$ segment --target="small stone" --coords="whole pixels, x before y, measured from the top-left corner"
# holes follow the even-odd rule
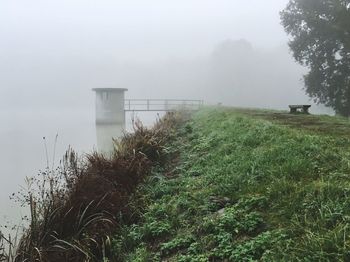
[[[224,214],[225,210],[225,208],[223,208],[217,211],[217,212],[219,216],[222,216]]]
[[[230,201],[231,200],[227,197],[224,197],[223,200],[224,202],[229,203]]]

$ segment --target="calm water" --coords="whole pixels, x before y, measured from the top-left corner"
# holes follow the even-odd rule
[[[1,161],[0,170],[1,179],[0,188],[0,224],[9,221],[15,223],[20,219],[23,210],[19,208],[13,202],[9,200],[9,195],[19,190],[20,186],[25,186],[24,180],[26,176],[32,176],[38,173],[38,170],[46,167],[47,160],[43,137],[45,137],[47,145],[50,164],[52,166],[53,150],[56,134],[58,134],[58,138],[55,152],[56,158],[55,160],[57,164],[69,145],[70,145],[79,152],[89,152],[95,147],[94,112],[81,110],[59,110],[55,111],[39,110],[9,110],[0,112],[1,125],[0,123],[0,157]]]

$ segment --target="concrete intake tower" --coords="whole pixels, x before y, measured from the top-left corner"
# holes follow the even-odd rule
[[[123,131],[125,128],[125,113],[124,109],[125,101],[125,92],[128,89],[122,88],[94,88],[93,90],[96,94],[96,124],[97,146],[99,152],[108,154],[113,152],[113,138],[117,138],[121,136]]]

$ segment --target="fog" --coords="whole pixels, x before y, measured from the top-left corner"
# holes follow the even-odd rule
[[[285,109],[292,103],[311,103],[303,91],[302,75],[306,70],[294,62],[288,50],[287,43],[288,39],[279,21],[279,12],[287,5],[287,0],[179,0],[175,1],[159,0],[101,0],[97,1],[75,0],[31,0],[0,0],[0,118],[0,152],[2,181],[0,185],[0,217],[7,216],[11,221],[20,211],[11,207],[7,196],[18,190],[25,176],[33,175],[40,169],[45,168],[46,159],[42,136],[46,136],[51,157],[55,134],[59,134],[56,156],[61,155],[70,144],[80,152],[90,152],[95,146],[94,107],[94,95],[91,89],[97,87],[113,87],[128,88],[127,98],[157,98],[202,99],[208,104],[220,103],[231,106]],[[313,105],[312,112],[331,112],[323,108]]]

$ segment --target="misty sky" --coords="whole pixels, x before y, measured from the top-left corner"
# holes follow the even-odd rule
[[[40,0],[0,0],[0,21],[1,51],[2,55],[10,55],[19,57],[53,55],[69,55],[94,57],[98,59],[99,55],[111,57],[115,59],[139,59],[189,54],[193,55],[200,54],[209,50],[218,42],[228,38],[240,39],[245,38],[259,46],[269,47],[278,45],[286,41],[286,36],[279,23],[279,11],[286,6],[287,0],[175,0],[98,0],[94,1],[78,0]]]
[[[163,62],[194,59],[201,57],[209,56],[217,44],[228,39],[246,39],[252,43],[255,48],[268,49],[286,45],[287,39],[279,20],[279,11],[286,6],[287,0],[171,0],[100,0],[96,1],[76,0],[30,0],[0,0],[0,87],[3,94],[0,99],[0,108],[18,107],[33,108],[48,108],[55,106],[73,107],[85,103],[86,107],[91,106],[93,99],[90,88],[104,86],[125,87],[130,89],[129,93],[130,97],[164,97],[168,94],[179,97],[182,93],[168,93],[167,87],[155,90],[151,86],[162,86],[164,82],[155,83],[154,76],[160,73],[154,71],[140,83],[127,85],[140,75],[146,76],[152,66],[161,67]],[[140,70],[140,63],[145,66]],[[177,87],[168,86],[169,90]],[[82,100],[77,103],[77,96]]]

